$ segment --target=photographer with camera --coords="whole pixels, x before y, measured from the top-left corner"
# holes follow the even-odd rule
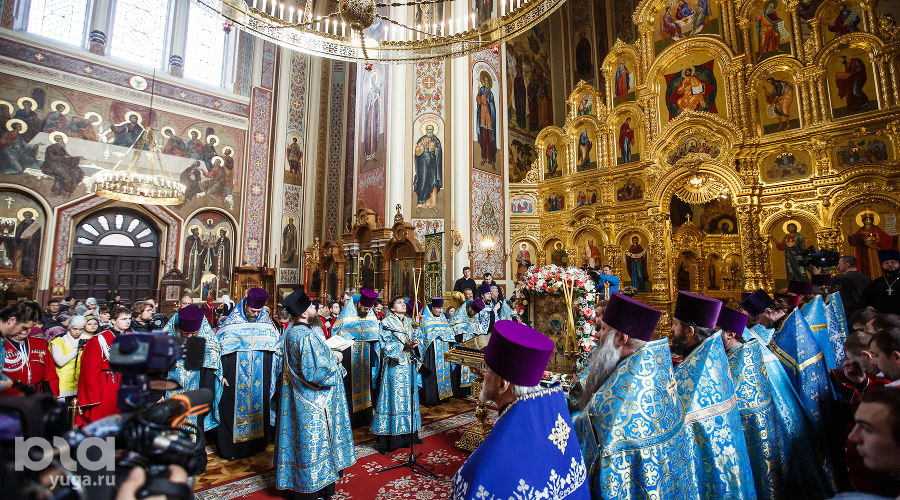
[[[67,333],[52,340],[50,344],[51,353],[56,366],[59,379],[59,397],[68,403],[77,395],[79,371],[79,363],[85,345],[90,336],[85,333],[86,319],[82,316],[75,316],[70,319]]]
[[[111,370],[109,363],[109,347],[118,336],[130,332],[132,313],[130,309],[120,305],[111,313],[112,322],[110,328],[87,341],[83,350],[78,386],[77,397],[81,414],[76,421],[76,425],[85,425],[107,416],[121,412],[117,405],[117,396],[122,375]]]

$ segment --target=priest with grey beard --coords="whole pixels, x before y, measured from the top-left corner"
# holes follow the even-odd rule
[[[612,293],[598,325],[598,344],[592,351],[589,370],[576,411],[572,414],[574,427],[587,468],[592,498],[628,498],[638,491],[648,498],[689,498],[692,473],[686,454],[689,449],[684,427],[683,414],[677,392],[667,339],[650,340],[663,313],[656,309],[618,293]]]

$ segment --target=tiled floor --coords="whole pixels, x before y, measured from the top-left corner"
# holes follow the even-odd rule
[[[220,458],[212,451],[212,447],[207,447],[208,455],[208,463],[206,473],[195,478],[195,488],[200,489],[244,477],[260,473],[272,467],[272,457],[274,445],[270,445],[265,452],[248,458],[231,461],[226,461]],[[432,408],[421,407],[423,425],[457,414],[472,410],[475,405],[474,400],[451,398],[448,402]],[[374,435],[369,431],[368,427],[361,427],[353,430],[354,442],[359,443],[374,439]]]

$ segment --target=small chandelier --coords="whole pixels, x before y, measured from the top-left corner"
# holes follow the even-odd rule
[[[123,159],[130,155],[127,168],[118,171],[122,159],[110,170],[101,172],[94,177],[91,189],[96,195],[109,199],[147,205],[177,205],[185,203],[186,188],[184,184],[174,179],[167,167],[153,128],[149,126],[143,128],[140,135],[129,148],[128,152],[123,155]],[[149,115],[152,119],[153,88],[151,86],[151,101]]]
[[[419,19],[409,25],[379,13],[378,8],[411,6],[422,9],[443,7],[447,13],[454,4],[453,0],[411,0],[403,3],[391,2],[380,3],[375,0],[328,0],[324,9],[312,0],[301,2],[294,0],[190,0],[215,13],[249,33],[297,51],[332,59],[384,63],[414,63],[420,61],[456,57],[490,49],[496,51],[500,44],[526,32],[553,13],[566,0],[497,0],[497,18],[491,13],[470,11],[467,16],[455,18],[449,17],[436,22],[432,19]],[[313,15],[324,11],[325,15]]]

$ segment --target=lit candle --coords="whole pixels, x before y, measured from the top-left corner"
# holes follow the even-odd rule
[[[284,3],[282,3],[280,4],[279,13],[279,18],[283,19],[284,17],[284,10],[285,6]]]
[[[294,12],[295,9],[293,5],[289,7],[289,15],[287,21],[287,22],[293,24]]]
[[[267,11],[266,10],[266,0],[262,0],[261,8],[259,10],[263,12]]]
[[[253,3],[253,8],[256,9],[258,8],[258,0],[254,0]]]
[[[472,29],[476,28],[476,15],[477,14],[473,13],[471,15],[471,27]]]
[[[341,22],[342,37],[345,37],[346,39],[346,22],[344,21]]]
[[[275,0],[273,0],[272,7],[271,16],[273,16],[273,18],[276,14],[277,5],[277,1]]]

